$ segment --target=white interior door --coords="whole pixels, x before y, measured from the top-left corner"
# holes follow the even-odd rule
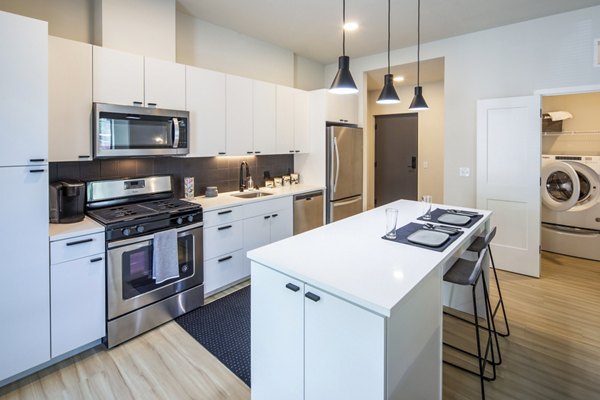
[[[492,210],[492,224],[497,226],[498,232],[492,245],[494,258],[497,268],[531,276],[539,277],[540,269],[539,247],[540,243],[540,187],[541,143],[540,96],[522,97],[482,100],[478,101],[477,120],[477,208]]]

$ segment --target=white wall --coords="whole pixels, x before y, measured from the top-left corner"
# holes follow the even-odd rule
[[[304,57],[294,54],[294,87],[303,90],[315,90],[324,88],[323,82],[324,78],[324,65]]]
[[[175,62],[176,58],[176,42],[175,38],[176,30],[176,0],[95,0],[94,20],[95,35],[93,42],[97,45]]]
[[[592,67],[594,38],[600,38],[600,6],[589,8],[424,44],[421,48],[422,59],[445,57],[445,148],[444,201],[448,204],[475,206],[476,194],[475,174],[476,156],[476,103],[478,99],[530,95],[540,89],[597,84],[600,80],[600,68]],[[365,105],[367,101],[363,72],[384,67],[386,59],[384,53],[361,58],[351,58],[352,73],[361,92],[359,112],[364,121],[366,114]],[[391,65],[416,61],[416,47],[394,50],[391,55]],[[333,78],[338,65],[331,64],[326,67],[324,85]],[[471,167],[471,177],[458,177],[458,171],[461,166]],[[422,20],[422,30],[427,30],[427,22]]]
[[[418,198],[426,194],[433,196],[433,201],[437,203],[444,203],[444,181],[443,177],[444,169],[444,83],[442,81],[423,84],[423,94],[431,109],[418,112],[418,129],[419,133],[418,140]],[[367,159],[366,163],[367,169],[367,208],[374,208],[374,184],[375,136],[374,132],[375,116],[392,114],[413,113],[408,108],[414,94],[414,88],[407,86],[395,87],[402,103],[390,105],[382,105],[375,103],[381,91],[370,91],[368,95],[368,118],[363,126],[367,136]],[[424,168],[425,161],[429,167]]]
[[[293,87],[294,81],[294,54],[291,50],[282,48],[190,16],[181,12],[177,12],[177,61],[182,63],[284,85]]]

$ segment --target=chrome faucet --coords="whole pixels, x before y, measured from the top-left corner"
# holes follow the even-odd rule
[[[243,192],[246,187],[246,179],[251,176],[250,175],[249,167],[246,161],[242,161],[241,166],[240,164],[239,183],[239,192]],[[244,164],[246,168],[246,177],[244,177]]]

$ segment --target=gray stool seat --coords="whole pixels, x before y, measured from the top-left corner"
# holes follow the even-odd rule
[[[481,262],[467,260],[460,258],[446,273],[443,278],[444,281],[460,285],[475,285],[481,271]]]

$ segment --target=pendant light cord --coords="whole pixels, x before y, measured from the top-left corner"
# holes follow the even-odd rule
[[[388,0],[388,41],[387,45],[388,55],[387,53],[388,59],[388,67],[387,72],[389,76],[390,73],[390,27],[390,18],[391,8],[390,3],[391,5],[391,0]]]
[[[417,78],[417,86],[421,85],[420,84],[420,0],[418,0],[418,41],[417,58],[418,66],[417,64],[418,69]]]
[[[345,56],[345,0],[343,0],[343,24],[342,28],[343,34],[343,56]]]

